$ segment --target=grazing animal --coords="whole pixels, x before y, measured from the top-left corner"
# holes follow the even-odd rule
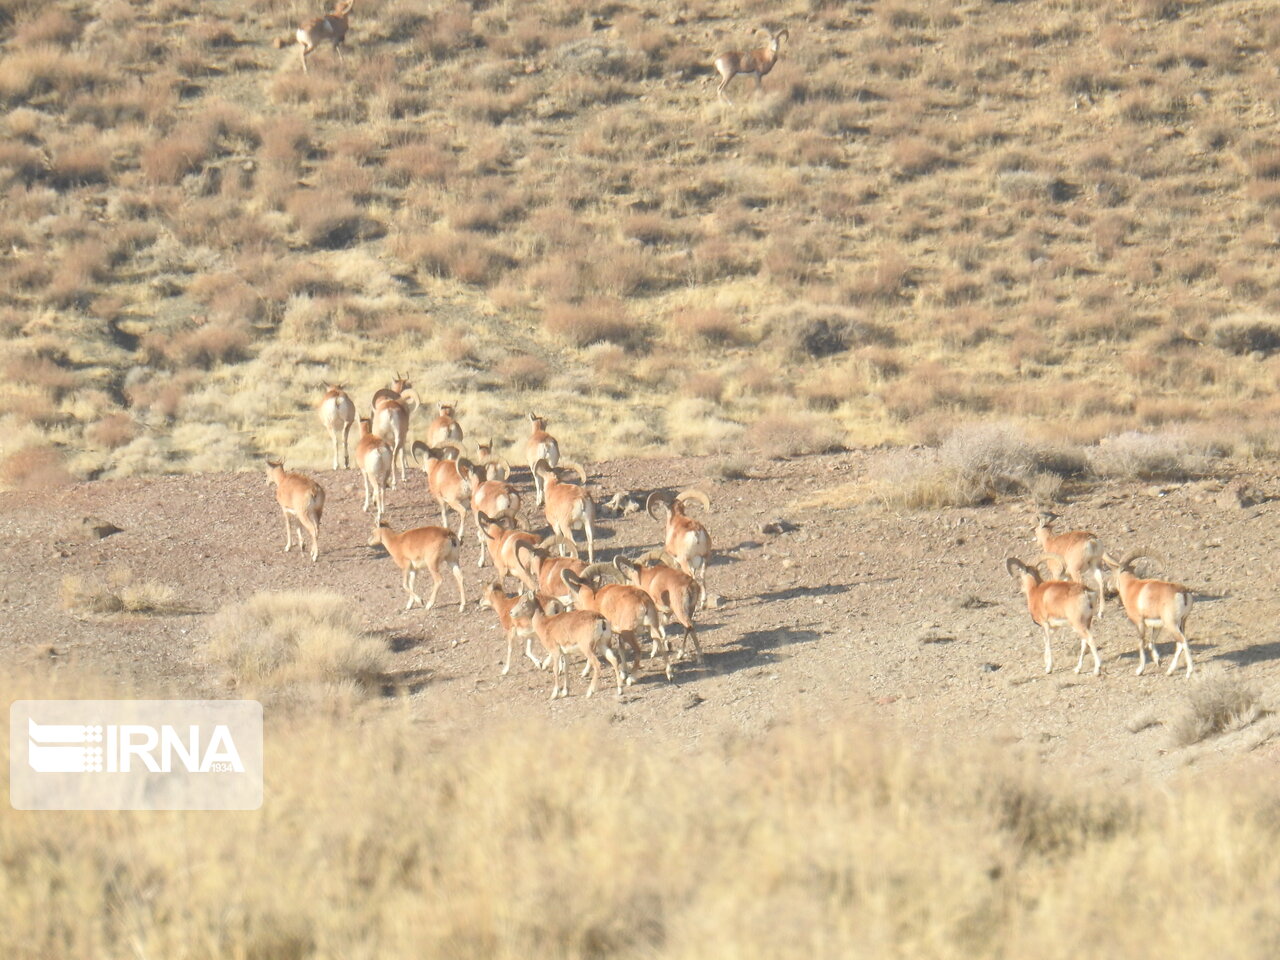
[[[477,535],[480,547],[477,567],[484,567],[487,550],[487,539],[480,525],[479,517],[482,513],[495,520],[509,520],[515,527],[520,525],[519,513],[522,501],[519,493],[514,485],[508,482],[510,469],[500,457],[496,462],[491,454],[492,440],[489,445],[479,445],[480,464],[474,466],[472,472],[475,483],[471,498],[471,507],[476,520]]]
[[[538,546],[541,538],[535,533],[515,528],[512,521],[493,518],[480,511],[476,519],[487,541],[486,547],[494,563],[495,573],[500,584],[508,576],[514,577],[522,583],[529,592],[537,591],[537,584],[518,562],[517,545],[522,542],[530,546]]]
[[[427,431],[427,444],[432,447],[441,447],[448,443],[461,444],[463,440],[463,430],[454,415],[455,404],[437,403],[438,415],[429,425]]]
[[[722,78],[717,90],[718,97],[728,103],[733,103],[724,91],[731,79],[738,74],[754,75],[757,89],[762,87],[762,78],[772,70],[779,56],[781,40],[790,35],[785,28],[774,35],[762,28],[760,29],[770,37],[768,46],[746,51],[731,51],[723,53],[715,58],[713,65]]]
[[[329,14],[304,22],[297,30],[295,36],[296,42],[301,48],[301,59],[304,73],[308,72],[307,57],[323,42],[332,42],[340,60],[344,59],[342,45],[348,31],[348,18],[355,0],[340,0]],[[275,48],[280,49],[290,44],[289,38],[278,38],[274,42]]]
[[[325,500],[325,492],[319,483],[299,473],[285,472],[282,460],[267,459],[267,482],[275,484],[277,501],[282,511],[286,530],[285,553],[291,549],[294,523],[298,526],[298,542],[300,551],[304,549],[303,536],[304,528],[311,536],[311,561],[316,562],[318,555],[318,531],[322,516]]]
[[[1099,620],[1103,619],[1105,604],[1103,561],[1103,550],[1096,535],[1088,531],[1078,530],[1055,534],[1051,526],[1059,517],[1051,512],[1038,513],[1035,535],[1041,550],[1046,554],[1055,555],[1062,558],[1066,574],[1073,582],[1082,583],[1087,574],[1097,582],[1099,604],[1097,615]]]
[[[385,521],[381,521],[374,528],[369,541],[370,546],[382,544],[402,572],[402,583],[409,595],[405,610],[411,609],[415,601],[424,603],[414,588],[417,571],[425,569],[434,579],[429,601],[422,605],[428,610],[432,608],[443,579],[445,569],[452,573],[459,588],[459,610],[465,610],[466,600],[464,586],[459,563],[460,541],[456,534],[445,528],[428,526],[395,533]]]
[[[539,460],[534,467],[534,476],[542,478],[545,515],[554,533],[563,540],[563,546],[571,550],[575,557],[579,553],[573,535],[574,527],[580,527],[584,530],[589,562],[594,563],[594,523],[596,510],[594,501],[583,486],[560,481],[554,467],[545,460]],[[577,471],[583,485],[587,480],[586,470],[580,465],[566,461],[563,466]]]
[[[394,470],[397,460],[400,466],[400,481],[406,480],[407,458],[407,440],[410,413],[404,401],[383,397],[375,402],[375,410],[372,421],[373,432],[387,442],[392,454],[392,464],[391,487],[395,490],[396,482]]]
[[[360,424],[361,435],[356,446],[356,460],[364,483],[364,503],[362,509],[367,513],[372,498],[376,508],[375,522],[381,522],[385,509],[386,490],[393,475],[392,449],[382,438],[373,433],[369,419],[361,417]]]
[[[507,642],[506,658],[501,673],[504,677],[509,673],[515,640],[522,636],[525,640],[525,655],[539,668],[543,668],[543,661],[533,654],[532,644],[535,633],[528,621],[517,621],[512,613],[521,600],[522,594],[511,596],[507,595],[498,581],[493,581],[483,591],[479,606],[492,609],[497,614]]]
[[[559,464],[560,454],[557,440],[545,430],[547,422],[545,418],[529,412],[528,417],[531,423],[531,433],[525,446],[526,462],[532,474],[535,487],[536,505],[541,506],[545,503],[545,491],[543,479],[539,475],[535,465],[544,460],[553,469]]]
[[[1185,625],[1194,601],[1193,592],[1184,585],[1161,580],[1139,578],[1131,568],[1138,558],[1153,555],[1147,550],[1132,550],[1117,561],[1107,556],[1104,561],[1115,571],[1114,576],[1117,591],[1126,614],[1139,631],[1139,665],[1135,673],[1140,676],[1145,668],[1145,648],[1150,650],[1155,666],[1160,664],[1156,640],[1162,628],[1174,636],[1176,643],[1173,660],[1167,672],[1170,676],[1176,669],[1180,655],[1186,653],[1186,677],[1193,673],[1192,657],[1185,631]],[[1152,631],[1149,637],[1147,632],[1150,627]]]
[[[472,466],[468,460],[458,457],[459,448],[449,441],[440,449],[428,446],[420,441],[415,441],[411,451],[414,459],[427,475],[429,489],[441,510],[442,526],[449,527],[446,509],[453,509],[459,517],[459,538],[463,534],[474,483]],[[420,454],[425,454],[425,459],[420,459]]]
[[[622,556],[615,558],[614,565],[628,582],[645,590],[653,600],[664,621],[664,637],[672,621],[679,623],[684,631],[677,659],[684,659],[687,643],[692,642],[696,663],[703,664],[703,657],[694,624],[694,617],[700,592],[697,582],[688,574],[665,563],[638,563]]]
[[[651,641],[650,660],[662,649],[664,673],[668,681],[674,680],[669,647],[662,633],[659,613],[651,597],[641,588],[625,583],[598,583],[596,578],[611,576],[622,580],[621,574],[610,563],[588,566],[581,576],[570,570],[563,570],[561,576],[565,585],[574,595],[576,608],[598,612],[608,620],[611,629],[620,642],[628,645],[633,651],[633,671],[638,670],[640,630],[646,631]]]
[[[586,658],[591,680],[586,696],[590,697],[594,694],[600,674],[600,655],[610,662],[614,669],[618,696],[621,696],[624,676],[620,662],[611,644],[611,631],[607,620],[598,613],[580,610],[552,614],[547,611],[555,608],[555,600],[540,601],[531,593],[525,593],[511,614],[518,620],[528,622],[543,645],[553,668],[553,687],[550,699],[568,695],[568,672],[566,668],[567,653],[574,650],[580,651]]]
[[[664,551],[672,557],[677,567],[697,581],[700,593],[698,610],[705,608],[707,598],[706,571],[711,557],[711,543],[709,535],[701,523],[686,515],[684,504],[690,500],[696,500],[709,510],[710,502],[708,495],[701,490],[689,489],[674,496],[657,490],[646,499],[646,511],[655,519],[665,523]]]
[[[326,391],[317,407],[321,421],[330,436],[333,447],[333,470],[339,469],[339,448],[341,448],[345,468],[350,466],[349,442],[348,437],[355,418],[355,406],[349,395],[344,392],[343,384],[333,385],[326,384]]]
[[[1044,650],[1045,672],[1052,673],[1051,628],[1070,626],[1081,640],[1080,654],[1075,670],[1076,674],[1081,671],[1086,650],[1091,651],[1095,662],[1094,675],[1101,673],[1101,661],[1091,631],[1100,600],[1085,584],[1059,580],[1043,580],[1037,571],[1016,558],[1008,557],[1005,564],[1007,572],[1019,580],[1033,622],[1043,629],[1045,644]]]

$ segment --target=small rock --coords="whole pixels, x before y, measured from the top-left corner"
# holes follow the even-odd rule
[[[998,671],[1001,669],[1001,665],[988,662],[979,665],[979,671],[986,673],[993,673]]]
[[[1215,502],[1222,509],[1244,509],[1255,506],[1268,500],[1265,492],[1252,483],[1242,480],[1235,480],[1226,485],[1218,495]]]
[[[690,693],[682,705],[683,709],[691,709],[706,701],[703,697],[696,693]]]

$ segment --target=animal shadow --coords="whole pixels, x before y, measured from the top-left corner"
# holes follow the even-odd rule
[[[742,634],[737,640],[735,645],[723,647],[713,653],[707,654],[706,658],[716,672],[727,673],[766,663],[775,662],[778,658],[774,650],[799,644],[815,642],[823,635],[817,629],[780,628],[752,631]]]

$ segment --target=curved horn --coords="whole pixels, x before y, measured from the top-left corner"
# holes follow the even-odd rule
[[[434,459],[432,449],[424,442],[417,440],[411,446],[411,453],[416,464],[421,464],[419,457],[419,452],[426,452],[428,460]]]
[[[654,564],[670,566],[674,566],[670,556],[666,551],[661,548],[655,548],[642,556],[637,563],[640,564]]]
[[[624,582],[639,582],[640,566],[638,563],[623,555],[619,555],[614,559],[613,563],[616,570],[622,577]]]
[[[676,496],[676,500],[682,502],[689,500],[695,500],[701,503],[706,510],[710,511],[711,507],[709,496],[703,491],[695,488],[691,488],[681,492]]]
[[[537,546],[541,549],[548,550],[555,546],[563,544],[567,542],[564,537],[553,533],[544,538]]]
[[[1123,570],[1131,569],[1135,561],[1141,558],[1148,558],[1154,560],[1163,567],[1166,563],[1159,554],[1146,547],[1139,547],[1127,551],[1116,565],[1116,569]]]
[[[789,31],[785,28],[772,36],[773,39],[780,41],[785,37],[785,38],[789,39]]]
[[[533,569],[533,560],[539,558],[539,549],[524,540],[516,540],[514,548],[514,562],[518,569],[531,581],[536,581],[536,575]],[[523,561],[521,554],[522,549],[529,554],[530,560],[528,564]]]
[[[1008,557],[1005,562],[1005,567],[1010,576],[1017,576],[1016,571],[1035,575],[1035,571],[1018,559],[1014,557]]]
[[[584,578],[577,575],[570,569],[566,567],[560,571],[560,577],[563,583],[572,591],[576,592],[582,588],[592,586]]]
[[[669,512],[671,503],[673,500],[671,494],[661,491],[655,491],[646,498],[645,505],[646,512],[654,519],[665,523],[665,516],[660,516],[654,512],[654,507],[660,504]]]
[[[585,567],[581,573],[582,577],[588,579],[598,579],[616,582],[622,582],[620,571],[611,563],[600,562]]]
[[[543,475],[550,472],[554,477],[554,470],[546,459],[542,458],[537,461],[532,468],[535,475]]]
[[[587,474],[582,465],[572,461],[560,460],[558,466],[560,469],[573,470],[578,473],[581,483],[585,484],[587,481]]]
[[[265,460],[266,464],[270,467],[283,467],[283,458],[266,457]]]
[[[1059,554],[1047,552],[1037,559],[1036,564],[1037,569],[1042,562],[1048,564],[1051,577],[1055,579],[1062,579],[1065,575],[1067,565],[1064,557]],[[1056,573],[1053,568],[1056,563],[1058,568]]]

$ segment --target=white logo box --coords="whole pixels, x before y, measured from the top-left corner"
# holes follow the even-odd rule
[[[10,704],[10,802],[18,810],[251,810],[262,806],[262,704],[251,700],[26,700]]]

